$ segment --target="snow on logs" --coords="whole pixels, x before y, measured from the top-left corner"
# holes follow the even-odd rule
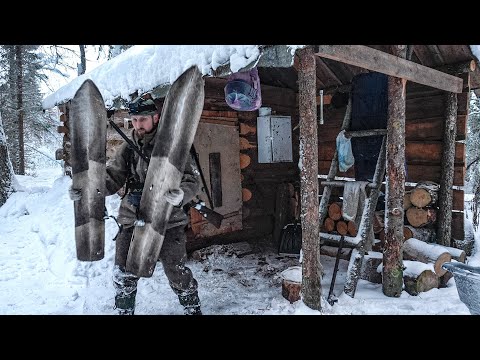
[[[414,238],[410,238],[404,242],[403,249],[403,256],[404,260],[415,260],[424,263],[432,263],[434,266],[434,272],[439,276],[445,275],[446,270],[442,269],[442,265],[446,262],[451,262],[452,256],[445,247],[440,245],[434,244],[429,244]]]

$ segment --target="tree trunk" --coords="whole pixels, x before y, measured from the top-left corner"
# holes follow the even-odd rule
[[[383,256],[382,288],[385,295],[391,297],[400,297],[403,285],[403,264],[402,247],[404,238],[403,229],[404,218],[403,201],[405,189],[405,128],[406,80],[389,75],[388,82],[388,112],[387,135],[387,148],[386,171],[387,175],[386,188],[387,197],[386,202],[387,220],[385,228],[385,244]],[[392,54],[405,60],[406,54],[406,45],[392,45]]]
[[[18,127],[18,135],[19,157],[19,164],[18,175],[25,175],[25,161],[24,138],[24,115],[23,92],[23,66],[22,45],[16,45],[16,55],[17,77],[17,84],[16,82],[17,90],[17,105]]]
[[[434,244],[430,244],[426,243],[414,238],[412,238],[405,241],[403,248],[404,259],[409,260],[414,260],[419,261],[425,263],[432,263],[434,266],[434,271],[438,276],[442,276],[447,270],[442,269],[442,265],[446,262],[451,261],[452,257],[446,248],[440,245]]]
[[[452,185],[453,187],[454,169],[455,147],[457,108],[457,94],[453,93],[447,93],[446,110],[446,120],[444,126],[443,148],[442,159],[441,182],[439,198],[439,217],[437,237],[439,244],[446,246],[451,246],[452,202],[453,194]]]
[[[309,307],[315,310],[321,310],[321,277],[323,273],[323,268],[320,262],[320,227],[319,218],[318,159],[318,145],[316,103],[316,65],[314,53],[312,47],[307,47],[298,51],[299,59],[298,79],[299,89],[300,147],[300,159],[302,165],[300,170],[301,188],[302,250],[303,254],[302,269],[302,294],[303,302]]]
[[[86,70],[86,60],[85,49],[85,45],[79,45],[80,55],[80,64],[77,64],[77,68],[78,76],[85,74]]]
[[[14,175],[13,170],[7,148],[6,138],[4,133],[2,120],[0,115],[0,207],[5,203],[13,191],[13,185]]]

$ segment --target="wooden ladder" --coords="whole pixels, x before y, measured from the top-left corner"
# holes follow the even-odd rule
[[[372,220],[377,203],[380,190],[385,173],[386,159],[386,129],[376,129],[356,131],[349,131],[351,119],[351,96],[350,96],[341,130],[346,130],[346,137],[362,137],[383,135],[383,139],[377,163],[373,181],[367,185],[367,193],[357,234],[355,237],[343,236],[343,243],[348,246],[353,248],[348,269],[344,288],[344,292],[351,297],[354,297],[365,253],[372,249],[373,241]],[[336,148],[326,180],[320,183],[324,188],[319,207],[319,220],[321,225],[325,220],[333,187],[343,187],[346,181],[340,180],[334,180],[338,170],[338,153]],[[325,239],[339,243],[342,237],[341,235],[320,232],[320,243],[322,244]]]

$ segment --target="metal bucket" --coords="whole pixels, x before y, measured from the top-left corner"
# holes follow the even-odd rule
[[[452,273],[454,277],[460,300],[467,306],[472,315],[480,315],[480,267],[474,267],[458,262],[447,262],[442,265],[442,268]]]

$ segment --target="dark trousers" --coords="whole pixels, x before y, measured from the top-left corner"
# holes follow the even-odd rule
[[[184,265],[187,259],[186,246],[186,239],[185,226],[179,226],[167,230],[165,236],[159,257],[172,290],[178,295],[187,295],[195,293],[198,287],[198,284],[189,268]],[[128,296],[134,297],[136,293],[139,277],[125,270],[129,246],[132,238],[134,226],[123,228],[116,240],[115,267],[113,277],[117,297],[119,296],[123,297]]]

